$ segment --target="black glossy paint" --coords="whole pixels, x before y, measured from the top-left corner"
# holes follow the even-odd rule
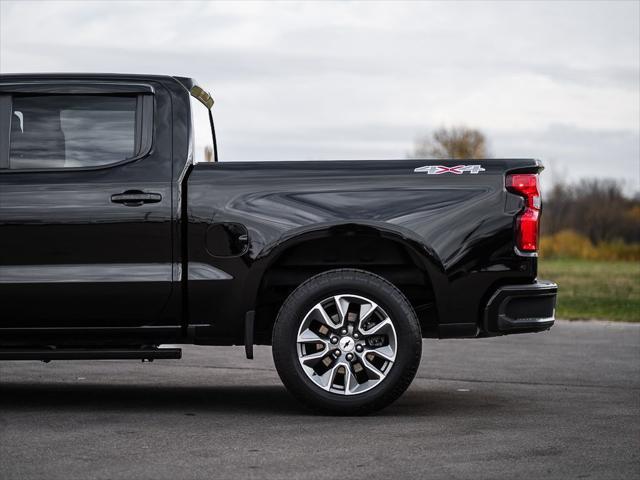
[[[521,200],[504,189],[504,173],[516,169],[539,170],[538,162],[531,160],[488,160],[471,162],[483,165],[486,171],[476,175],[429,175],[413,172],[419,166],[451,162],[415,160],[394,160],[390,161],[270,162],[240,162],[196,165],[189,179],[189,261],[210,262],[231,275],[233,280],[209,283],[204,291],[190,292],[192,321],[205,324],[219,312],[233,321],[219,324],[218,333],[234,336],[244,311],[250,310],[261,278],[267,268],[285,251],[305,239],[340,235],[340,226],[348,225],[351,230],[363,227],[401,244],[414,251],[434,287],[439,322],[443,324],[477,324],[486,298],[498,284],[534,282],[536,274],[536,259],[518,256],[514,250],[514,216],[522,208]],[[213,258],[203,247],[206,243],[206,232],[210,225],[219,222],[242,222],[248,229],[250,244],[248,253],[238,258]]]
[[[0,76],[0,91],[50,83],[54,89],[76,84],[84,89],[118,85],[148,85],[154,93],[155,105],[153,147],[145,157],[102,168],[30,172],[0,170],[0,275],[1,335],[19,342],[35,338],[26,328],[73,328],[79,343],[92,336],[88,326],[112,342],[118,338],[213,343],[233,343],[242,341],[245,313],[255,309],[266,273],[293,248],[309,240],[349,242],[349,235],[362,234],[387,240],[407,251],[433,288],[440,336],[475,335],[482,326],[486,302],[499,285],[534,283],[536,275],[536,258],[518,256],[514,250],[514,216],[522,207],[522,199],[504,190],[505,173],[515,171],[536,172],[542,168],[536,160],[427,161],[423,160],[290,162],[237,162],[191,165],[189,155],[190,122],[189,87],[194,84],[190,79],[156,76],[99,75]],[[414,172],[418,166],[480,164],[486,170],[476,175],[430,175]],[[132,190],[160,194],[160,201],[132,206],[111,202],[111,196]],[[38,342],[50,335],[67,344],[70,330],[39,330]]]
[[[104,168],[62,169],[47,171],[0,171],[0,293],[2,297],[2,327],[51,327],[140,326],[154,324],[177,324],[178,320],[165,314],[177,273],[173,250],[173,227],[177,218],[173,174],[172,136],[175,125],[172,116],[172,94],[165,86],[166,81],[146,77],[142,86],[137,78],[106,78],[91,85],[88,78],[48,77],[44,78],[4,76],[0,85],[0,92],[16,90],[19,84],[22,91],[44,93],[69,92],[64,84],[97,92],[118,92],[127,84],[154,91],[153,147],[150,152],[139,159]],[[133,207],[112,201],[112,196],[133,190],[155,193],[161,197],[160,201]],[[186,148],[185,140],[180,161],[184,165]],[[177,131],[177,137],[186,139],[188,133]]]

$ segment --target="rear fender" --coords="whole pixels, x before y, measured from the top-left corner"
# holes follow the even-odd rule
[[[284,254],[293,248],[309,241],[350,234],[356,234],[376,236],[390,240],[403,246],[410,252],[415,265],[426,274],[433,287],[436,300],[436,306],[440,316],[443,312],[439,310],[444,307],[438,300],[448,293],[448,280],[444,272],[444,267],[434,250],[424,243],[415,233],[397,226],[391,226],[387,223],[367,222],[352,222],[348,223],[334,222],[294,229],[266,247],[258,254],[249,274],[245,286],[245,305],[256,305],[258,293],[265,274]]]

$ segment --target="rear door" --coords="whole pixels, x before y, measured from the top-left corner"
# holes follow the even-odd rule
[[[131,327],[172,322],[162,317],[172,286],[171,138],[170,123],[159,121],[159,111],[170,109],[170,101],[152,84],[105,82],[68,81],[54,83],[0,83],[0,283],[1,327]]]

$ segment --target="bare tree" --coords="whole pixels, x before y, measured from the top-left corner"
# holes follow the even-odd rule
[[[410,158],[436,158],[443,159],[447,158],[456,159],[479,159],[489,157],[486,137],[479,130],[469,128],[462,126],[449,128],[441,127],[434,132],[416,140],[413,151],[409,155]]]

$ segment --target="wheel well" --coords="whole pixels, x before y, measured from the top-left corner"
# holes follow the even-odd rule
[[[436,336],[438,323],[434,292],[427,273],[413,250],[399,242],[376,234],[348,231],[341,233],[305,241],[290,247],[279,255],[264,273],[258,292],[255,310],[255,344],[270,344],[272,329],[278,312],[283,302],[295,288],[309,278],[321,272],[337,268],[357,268],[377,274],[394,284],[406,296],[413,307],[421,324],[423,336]]]

